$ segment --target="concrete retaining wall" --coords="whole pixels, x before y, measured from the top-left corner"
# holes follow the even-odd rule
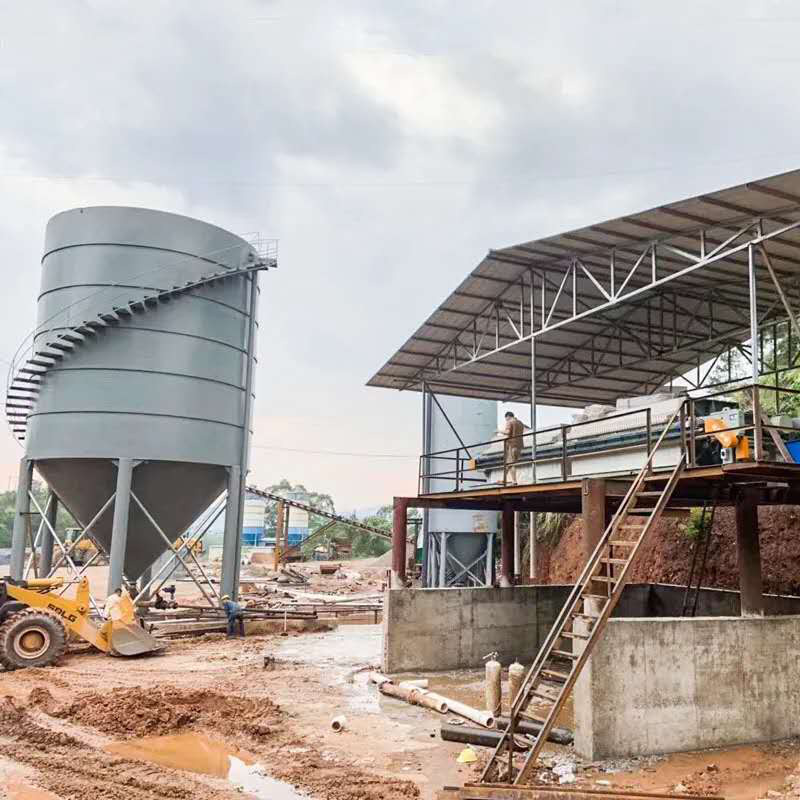
[[[383,671],[389,673],[481,667],[485,654],[494,651],[499,651],[501,662],[508,663],[516,658],[525,663],[531,661],[553,624],[571,588],[567,586],[521,586],[507,589],[491,588],[405,589],[387,591],[384,602]]]
[[[591,759],[682,751],[785,738],[800,734],[800,692],[798,688],[800,656],[800,615],[760,618],[611,619],[574,688],[575,748],[582,756]]]
[[[517,657],[522,663],[530,663],[557,616],[572,586],[543,585],[514,587],[510,589],[480,588],[415,589],[390,590],[386,595],[384,612],[383,668],[387,673],[481,667],[483,656],[494,650],[498,651],[502,662],[507,663]],[[628,584],[613,617],[672,617],[681,616],[685,587],[656,584]],[[739,592],[703,588],[698,599],[697,616],[737,616],[739,612]],[[800,614],[800,597],[766,596],[768,614]]]

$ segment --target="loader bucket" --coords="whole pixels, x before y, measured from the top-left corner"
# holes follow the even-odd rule
[[[111,626],[110,649],[111,654],[116,656],[129,657],[160,651],[165,648],[165,644],[157,640],[137,624],[131,624],[120,621],[114,621]]]

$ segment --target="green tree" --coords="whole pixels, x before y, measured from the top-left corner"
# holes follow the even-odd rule
[[[291,497],[305,504],[330,513],[335,513],[335,506],[332,497],[328,494],[309,490],[302,484],[294,485],[286,479],[282,479],[281,481],[266,488],[268,493],[284,497]],[[277,502],[268,503],[265,514],[265,528],[274,535],[277,515]],[[312,532],[329,521],[326,517],[310,514],[309,527]]]
[[[11,546],[16,504],[16,490],[0,492],[0,548],[6,548]],[[60,535],[67,527],[74,527],[78,525],[60,504],[56,525],[56,530]],[[44,484],[34,480],[33,487],[33,493],[42,509],[46,507],[48,491]],[[34,536],[39,523],[38,514],[30,517],[34,531]],[[36,510],[34,505],[31,510]]]

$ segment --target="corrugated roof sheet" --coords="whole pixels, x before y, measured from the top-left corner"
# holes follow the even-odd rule
[[[692,262],[677,251],[698,254],[699,230],[704,229],[706,255],[755,218],[764,217],[765,231],[773,232],[800,219],[800,174],[798,170],[642,211],[565,233],[490,251],[445,301],[369,381],[370,386],[419,391],[425,381],[436,392],[511,401],[528,399],[530,392],[530,322],[524,319],[521,340],[507,323],[500,329],[496,345],[476,359],[463,358],[463,351],[478,343],[486,313],[506,313],[519,323],[519,299],[527,290],[531,272],[546,277],[547,305],[551,304],[562,281],[577,258],[598,282],[592,281],[576,266],[579,283],[575,310],[586,314],[572,320],[570,286],[566,286],[552,321],[564,323],[541,332],[541,319],[534,319],[537,366],[537,402],[557,405],[578,406],[653,391],[668,375],[685,373],[718,354],[725,340],[749,340],[747,250],[741,249],[722,260],[688,271]],[[769,257],[792,302],[797,294],[800,265],[800,231],[795,227],[769,240]],[[657,241],[659,284],[649,289],[649,256],[626,283],[625,294],[641,289],[634,297],[621,297],[597,310],[610,290],[612,250],[615,258],[616,289],[649,244]],[[761,270],[757,290],[761,323],[776,323],[787,318],[770,278]],[[458,342],[455,361],[451,358],[454,340]],[[615,350],[623,352],[614,365]]]

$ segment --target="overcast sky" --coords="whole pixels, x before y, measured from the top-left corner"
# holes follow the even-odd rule
[[[68,207],[98,204],[142,205],[196,216],[238,232],[259,231],[280,240],[280,267],[262,279],[261,335],[252,478],[263,486],[284,477],[332,494],[340,509],[375,505],[415,490],[420,433],[420,397],[363,385],[490,248],[519,242],[798,166],[799,4],[764,0],[448,2],[182,0],[3,2],[0,6],[0,242],[3,276],[0,358],[8,361],[33,324],[44,228],[49,216]],[[4,431],[0,443],[0,479],[4,488],[15,482],[20,449]]]

